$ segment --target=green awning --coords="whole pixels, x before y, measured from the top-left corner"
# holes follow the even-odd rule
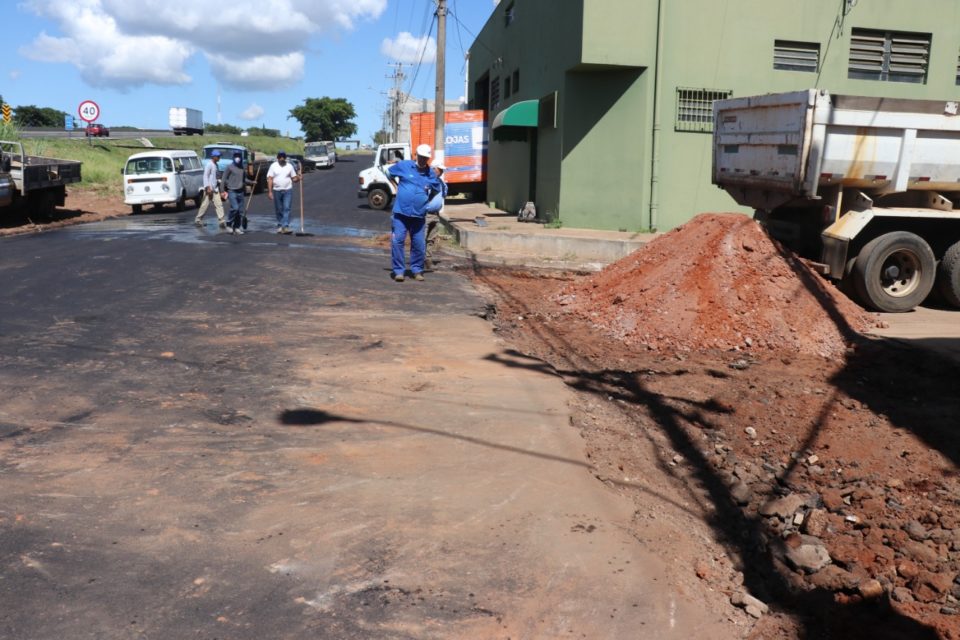
[[[538,127],[538,122],[539,100],[528,100],[516,103],[499,112],[492,123],[492,130],[502,126],[527,127]]]

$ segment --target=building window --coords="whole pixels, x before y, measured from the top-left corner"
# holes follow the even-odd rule
[[[505,9],[504,16],[505,26],[509,27],[513,22],[515,18],[515,2],[510,2]]]
[[[958,56],[958,62],[956,74],[956,84],[960,86],[960,56]]]
[[[721,90],[701,88],[686,88],[678,87],[676,91],[676,118],[675,131],[708,132],[713,132],[713,101],[731,98],[732,90]]]
[[[893,32],[854,28],[851,33],[851,39],[848,78],[857,79],[915,83],[925,83],[932,35],[923,33]]]
[[[809,72],[817,72],[819,68],[820,50],[820,44],[816,43],[780,40],[775,40],[774,49],[774,60],[773,65],[774,69]]]
[[[511,93],[511,79],[509,76],[504,79],[504,99],[510,98]]]
[[[520,74],[519,69],[513,71],[512,78],[513,82],[512,83],[514,95],[518,92],[520,87]]]
[[[500,101],[500,79],[499,76],[492,79],[490,85],[490,107],[489,111],[492,113],[499,107]]]

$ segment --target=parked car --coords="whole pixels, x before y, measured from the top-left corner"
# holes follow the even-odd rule
[[[92,123],[87,125],[85,132],[86,137],[109,137],[110,135],[109,129],[105,125],[98,123]]]
[[[197,206],[201,203],[203,188],[203,166],[195,151],[181,150],[154,150],[135,154],[129,157],[125,166],[121,171],[123,175],[125,205],[130,205],[134,214],[141,213],[144,204],[151,204],[161,206],[166,203],[174,203],[178,211],[184,211],[186,199],[192,199]]]

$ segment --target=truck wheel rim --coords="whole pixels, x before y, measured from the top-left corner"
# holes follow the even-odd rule
[[[881,286],[887,295],[897,298],[909,296],[919,285],[922,274],[919,257],[913,252],[901,249],[893,252],[885,258],[880,270],[880,280]],[[890,273],[897,273],[896,277],[891,277]]]

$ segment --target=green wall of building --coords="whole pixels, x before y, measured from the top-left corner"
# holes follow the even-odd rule
[[[519,100],[538,99],[557,91],[557,128],[539,128],[534,136],[523,136],[537,145],[536,200],[539,211],[558,216],[565,226],[605,229],[670,229],[701,212],[738,210],[731,198],[711,184],[711,137],[709,132],[677,131],[677,88],[729,91],[739,96],[821,87],[835,93],[952,100],[960,98],[957,79],[960,44],[960,3],[955,0],[860,0],[852,8],[840,0],[662,0],[662,49],[657,63],[658,0],[502,0],[471,49],[470,70],[471,101],[475,82],[486,72],[491,78],[520,70],[520,90],[501,100],[489,117]],[[853,28],[932,34],[925,84],[849,79],[850,35]],[[508,210],[517,210],[529,192],[528,168],[531,144],[490,140],[488,198]],[[819,43],[820,73],[780,70],[773,68],[774,40]],[[655,128],[659,143],[656,207],[650,207]],[[505,10],[514,11],[512,23],[506,24]],[[660,96],[655,101],[657,72],[660,76]],[[655,126],[654,111],[659,113],[659,130]]]

